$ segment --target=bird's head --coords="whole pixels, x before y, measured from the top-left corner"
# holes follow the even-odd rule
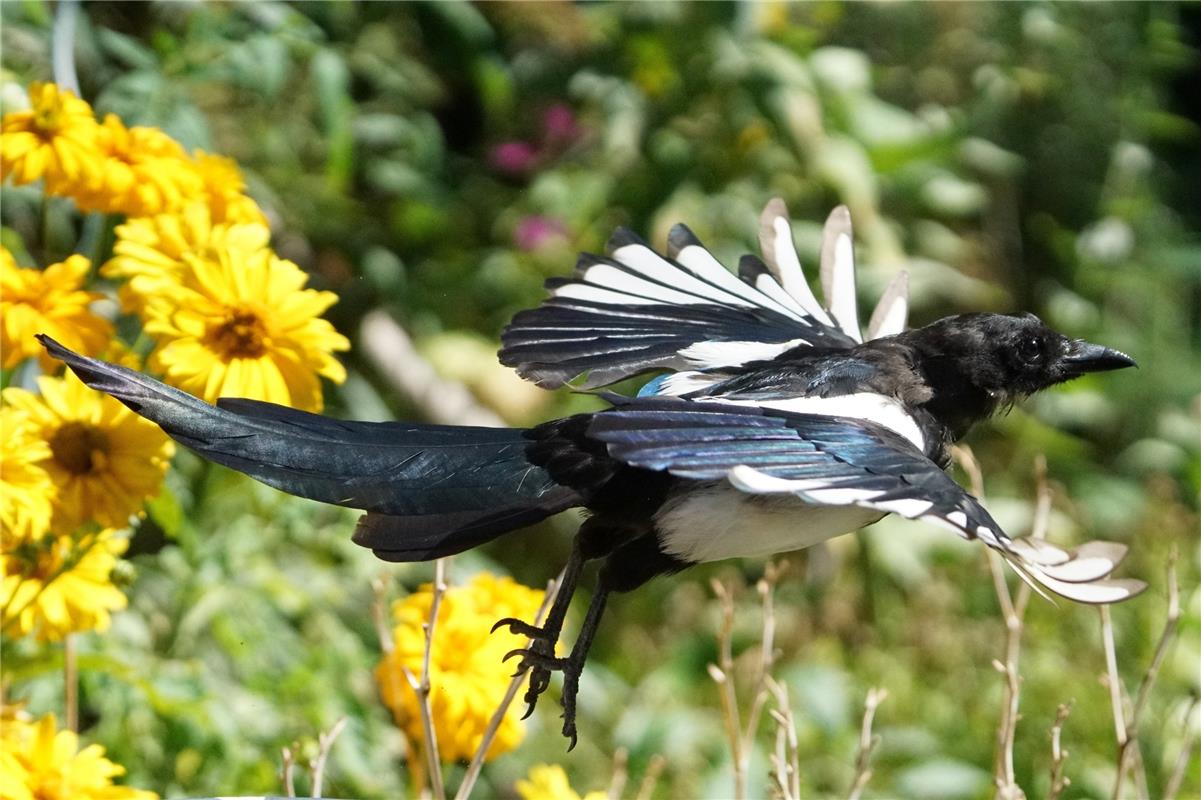
[[[947,317],[916,331],[918,348],[934,368],[945,375],[950,372],[977,389],[984,391],[1001,406],[1048,387],[1088,373],[1113,370],[1137,365],[1129,356],[1110,348],[1067,337],[1048,327],[1034,314],[1007,314],[977,313]]]

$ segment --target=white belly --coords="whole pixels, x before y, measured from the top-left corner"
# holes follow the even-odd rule
[[[812,506],[791,495],[747,495],[723,481],[691,487],[691,491],[669,498],[654,516],[662,548],[671,555],[689,562],[705,562],[737,557],[758,557],[805,548],[878,521],[884,515],[878,511],[851,506]]]

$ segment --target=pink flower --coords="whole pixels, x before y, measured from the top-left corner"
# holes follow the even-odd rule
[[[502,172],[515,175],[521,175],[531,171],[538,157],[537,149],[529,142],[516,140],[501,143],[493,147],[489,156],[489,160],[493,167]]]
[[[556,239],[566,238],[567,230],[564,224],[556,218],[536,215],[523,218],[517,225],[513,235],[515,243],[520,249],[528,251],[535,250]]]
[[[570,142],[579,137],[580,129],[573,111],[566,104],[555,104],[545,111],[543,117],[543,128],[545,141],[549,144],[564,144]]]

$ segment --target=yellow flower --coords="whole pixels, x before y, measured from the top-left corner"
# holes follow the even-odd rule
[[[185,205],[179,212],[131,219],[116,227],[113,257],[100,268],[102,276],[115,280],[126,280],[120,291],[123,308],[140,314],[147,298],[162,296],[181,282],[186,269],[184,255],[213,258],[223,248],[247,253],[269,247],[270,231],[265,225],[257,222],[239,223],[216,223],[208,205],[202,201],[194,201]]]
[[[197,150],[193,155],[195,167],[203,183],[208,207],[214,222],[241,223],[255,223],[266,226],[267,221],[262,211],[251,197],[245,195],[245,182],[235,160]]]
[[[509,578],[480,573],[466,586],[449,588],[443,596],[436,625],[430,664],[431,710],[441,761],[471,758],[481,744],[486,727],[501,702],[511,680],[501,663],[506,652],[524,645],[525,639],[504,631],[490,633],[493,623],[506,616],[533,620],[545,593],[519,585]],[[405,667],[420,680],[425,646],[422,625],[428,620],[433,594],[429,584],[393,605],[395,645],[374,671],[384,701],[410,740],[419,743],[424,739],[417,697],[404,676]],[[521,709],[514,704],[504,718],[486,757],[491,759],[518,746],[524,734],[520,721]]]
[[[517,781],[515,786],[517,793],[522,800],[605,800],[607,793],[603,791],[590,792],[582,797],[571,788],[566,774],[561,766],[541,764],[532,767],[527,778]]]
[[[104,295],[82,289],[90,268],[90,261],[85,257],[76,255],[42,270],[18,267],[10,252],[0,246],[0,350],[3,354],[3,368],[11,368],[27,358],[37,355],[44,371],[51,372],[62,365],[45,355],[44,348],[33,338],[36,333],[46,333],[71,348],[90,355],[98,355],[113,334],[111,322],[89,311],[89,305]]]
[[[83,535],[78,540],[70,536],[49,537],[0,556],[3,567],[3,582],[0,586],[0,622],[6,635],[13,633],[21,636],[33,633],[43,641],[55,641],[72,632],[107,629],[110,623],[110,612],[126,608],[126,597],[111,581],[111,573],[128,542],[109,531]]]
[[[24,184],[46,177],[48,191],[53,193],[87,187],[93,182],[102,157],[96,142],[99,128],[90,106],[69,91],[60,89],[53,83],[33,83],[29,91],[31,109],[5,114],[0,125],[0,177],[12,177],[15,184]]]
[[[171,383],[211,402],[222,396],[247,397],[318,411],[323,405],[320,375],[341,383],[347,373],[331,352],[349,349],[349,342],[319,315],[337,300],[335,294],[304,288],[308,276],[294,263],[278,258],[270,249],[249,249],[229,236],[223,247],[201,254],[183,253],[184,270],[178,283],[150,300],[145,307],[145,330],[159,342],[149,363]]]
[[[112,779],[125,773],[125,768],[104,758],[104,747],[94,744],[86,746],[81,750],[78,735],[68,730],[56,731],[55,715],[48,714],[35,724],[24,722],[6,723],[3,738],[6,747],[0,753],[0,800],[155,800],[158,796],[154,792],[113,785]]]
[[[5,445],[0,452],[0,549],[7,551],[21,543],[39,538],[50,530],[54,486],[48,473],[39,463],[52,456],[47,442],[38,436],[27,414],[12,407],[2,406],[0,410],[0,435]]]
[[[201,196],[204,186],[202,179],[180,145],[160,130],[149,127],[126,128],[119,118],[111,114],[105,118],[96,140],[103,157],[95,183],[70,193],[82,210],[124,214],[135,217],[157,214],[177,209],[188,199]]]
[[[70,373],[62,378],[39,377],[40,396],[14,386],[3,391],[4,402],[28,414],[39,438],[48,443],[52,457],[42,462],[57,489],[52,527],[56,533],[71,533],[89,519],[104,527],[126,527],[131,516],[141,510],[144,500],[157,494],[174,448],[170,440],[156,425],[141,418],[117,400],[88,388]]]

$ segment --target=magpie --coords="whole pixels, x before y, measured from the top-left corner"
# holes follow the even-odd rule
[[[602,392],[610,407],[521,429],[338,420],[252,399],[222,398],[214,406],[127,368],[76,354],[42,334],[41,343],[91,387],[108,393],[202,456],[298,496],[364,510],[352,538],[386,561],[422,561],[456,554],[574,507],[586,509],[551,608],[542,626],[509,617],[496,624],[531,638],[531,646],[511,653],[529,673],[527,717],[557,670],[563,673],[563,734],[576,744],[575,701],[585,659],[610,595],[701,562],[793,551],[869,525],[890,514],[933,522],[998,551],[1020,577],[1040,591],[1087,603],[1111,603],[1134,596],[1145,584],[1107,578],[1126,554],[1124,545],[1093,541],[1071,551],[1037,539],[1010,538],[976,500],[947,475],[951,446],[976,423],[1041,389],[1090,373],[1134,366],[1132,358],[1113,349],[1065,337],[1030,314],[961,313],[909,331],[907,279],[903,273],[886,289],[863,334],[857,316],[853,242],[849,211],[839,206],[827,221],[819,260],[824,304],[818,301],[802,271],[784,204],[773,199],[762,213],[759,236],[763,256],[743,255],[737,275],[723,267],[683,224],[671,229],[665,256],[625,229],[615,233],[604,256],[583,254],[573,277],[548,281],[549,296],[539,307],[518,313],[502,335],[501,361],[540,386],[596,390],[629,377],[658,372],[634,397]],[[584,566],[601,561],[585,620],[568,656],[556,656],[556,645]]]

